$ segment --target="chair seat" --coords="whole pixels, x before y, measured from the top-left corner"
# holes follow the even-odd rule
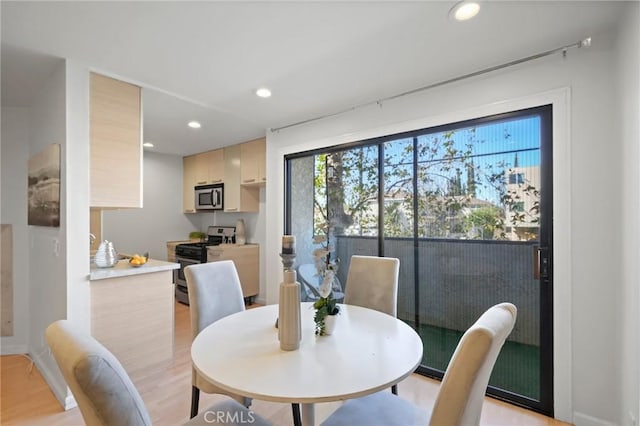
[[[188,426],[221,425],[232,426],[246,425],[259,426],[267,426],[271,425],[267,420],[261,417],[253,411],[246,408],[235,400],[229,399],[220,402],[202,411],[195,417],[191,419],[183,425]]]
[[[322,426],[351,426],[356,425],[379,426],[398,426],[429,425],[430,413],[399,397],[387,391],[382,391],[371,395],[346,401],[343,405],[334,412],[326,421],[322,423]]]

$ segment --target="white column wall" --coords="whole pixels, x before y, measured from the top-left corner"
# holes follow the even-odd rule
[[[61,200],[60,227],[28,226],[28,253],[16,253],[17,256],[28,256],[29,312],[30,316],[28,348],[29,353],[58,398],[66,398],[66,387],[54,361],[48,352],[44,337],[44,329],[53,321],[67,316],[66,246],[66,231],[68,224],[66,218],[65,193],[67,185],[66,171],[69,166],[64,159],[67,153],[66,136],[66,97],[65,93],[66,81],[65,63],[62,62],[37,93],[30,109],[29,124],[29,156],[36,154],[52,143],[61,145],[61,180],[60,184]]]
[[[620,27],[617,46],[617,95],[620,99],[619,112],[620,116],[622,151],[621,155],[622,169],[621,183],[623,196],[619,217],[622,228],[622,267],[621,288],[622,294],[620,306],[621,310],[621,357],[620,362],[621,398],[620,417],[622,425],[638,425],[640,417],[640,287],[638,261],[640,257],[640,32],[640,3],[635,2],[630,5],[630,9]]]

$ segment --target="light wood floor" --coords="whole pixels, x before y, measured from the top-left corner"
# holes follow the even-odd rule
[[[73,426],[83,424],[81,414],[77,408],[64,412],[41,375],[25,355],[0,356],[0,407],[0,424],[5,426],[16,425],[52,425]],[[191,370],[189,353],[190,341],[190,324],[188,307],[176,302],[175,311],[175,359],[170,365],[148,371],[132,379],[146,404],[155,425],[178,425],[187,421],[190,408],[191,382]],[[483,409],[481,425],[551,425],[558,426],[566,424],[529,411],[521,409],[487,397]],[[402,397],[428,408],[432,405],[440,383],[415,374],[399,384],[399,393]],[[276,426],[292,424],[290,405],[253,400],[252,409],[272,422]],[[220,400],[222,396],[201,393],[200,410]]]

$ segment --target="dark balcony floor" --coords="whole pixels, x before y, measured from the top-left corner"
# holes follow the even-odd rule
[[[504,390],[535,399],[540,399],[540,355],[538,346],[524,344],[516,342],[507,341],[503,347],[494,367],[489,384]],[[463,333],[464,332],[422,324],[419,328],[419,333],[424,343],[423,366],[433,368],[437,370],[444,371]]]

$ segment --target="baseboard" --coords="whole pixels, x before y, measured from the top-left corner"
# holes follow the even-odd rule
[[[574,426],[616,426],[616,424],[605,420],[587,415],[583,413],[574,412],[573,421]]]
[[[2,355],[13,355],[26,354],[28,351],[27,345],[8,345],[2,344],[2,347],[0,353]]]
[[[32,358],[39,371],[47,383],[58,401],[65,411],[77,407],[77,403],[74,398],[71,392],[69,392],[66,382],[60,380],[58,374],[54,374],[47,366],[46,362],[42,360],[41,356],[49,356],[48,352],[45,352],[44,355],[32,355]]]
[[[263,305],[266,305],[266,299],[264,298],[256,297],[254,300],[255,303]]]

